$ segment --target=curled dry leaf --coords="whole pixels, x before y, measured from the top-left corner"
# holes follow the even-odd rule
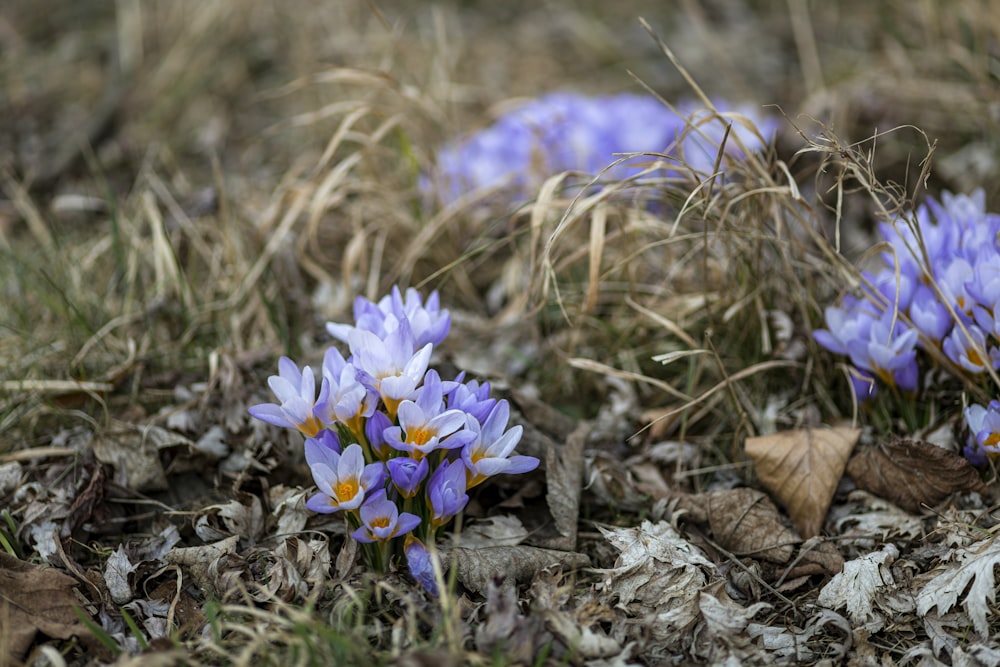
[[[896,545],[888,544],[879,551],[870,553],[845,563],[843,571],[832,578],[821,590],[817,599],[818,604],[833,610],[845,608],[850,619],[855,626],[865,626],[869,632],[876,632],[882,629],[890,612],[912,611],[914,606],[912,596],[907,595],[909,609],[890,608],[884,601],[894,598],[897,586],[890,566],[900,556]]]
[[[129,489],[142,492],[163,491],[168,488],[166,474],[160,459],[160,451],[166,448],[180,446],[194,447],[194,443],[178,433],[153,425],[138,425],[115,420],[108,431],[98,434],[94,441],[94,449],[97,459],[101,462],[112,466],[115,472],[115,481]]]
[[[620,553],[613,568],[597,570],[604,580],[598,584],[599,600],[606,604],[616,601],[618,607],[628,609],[630,614],[644,616],[654,640],[670,650],[676,649],[689,633],[690,627],[698,618],[697,594],[708,582],[708,573],[714,567],[698,548],[687,541],[667,522],[652,523],[644,520],[640,527],[607,529],[598,526],[602,533]]]
[[[967,491],[983,492],[987,490],[975,468],[961,455],[926,442],[894,438],[891,442],[861,449],[847,463],[847,472],[859,487],[873,494],[886,499],[911,512],[918,513],[925,506],[935,506],[953,493]]]
[[[994,614],[997,588],[993,569],[1000,564],[1000,541],[991,536],[964,549],[955,549],[952,561],[935,569],[936,574],[917,595],[917,613],[922,617],[936,607],[938,616],[945,614],[958,604],[959,597],[963,595],[963,605],[977,633],[986,641],[991,637],[989,616]]]
[[[747,439],[745,445],[747,455],[754,461],[761,483],[778,499],[788,512],[798,532],[806,539],[818,534],[848,459],[860,435],[860,430],[851,428],[832,428],[828,429],[807,429],[781,432]]]
[[[764,493],[757,490],[743,487],[734,489],[719,490],[687,497],[682,505],[698,504],[703,512],[691,512],[690,516],[697,521],[699,515],[704,517],[703,523],[707,522],[715,540],[725,549],[737,555],[766,560],[778,564],[786,563],[794,553],[795,547],[801,540],[796,533],[784,525],[776,507]]]
[[[517,517],[509,515],[498,515],[476,521],[462,530],[460,534],[446,535],[446,539],[450,537],[453,543],[451,546],[459,546],[470,549],[493,546],[515,546],[522,543],[528,536],[528,532]]]
[[[552,447],[545,453],[545,465],[547,489],[546,499],[554,524],[560,536],[547,541],[544,546],[565,551],[573,551],[576,546],[580,499],[583,480],[584,461],[583,452],[590,428],[589,423],[583,421],[575,430],[566,437],[565,442],[561,447]]]
[[[562,577],[557,574],[543,572],[535,578],[527,595],[531,600],[531,618],[542,619],[545,627],[570,653],[559,657],[564,660],[570,655],[584,659],[589,664],[598,659],[610,659],[616,656],[623,658],[623,650],[620,643],[608,635],[595,623],[586,607],[569,608],[575,601],[573,585],[564,581]],[[538,655],[538,647],[536,647],[533,657]]]
[[[451,568],[455,568],[457,579],[464,587],[485,597],[495,576],[502,575],[512,582],[528,582],[541,570],[555,566],[565,571],[590,566],[589,558],[583,554],[518,545],[514,546],[489,547],[473,549],[459,548],[447,549],[444,558]]]
[[[104,573],[105,581],[112,600],[116,605],[121,605],[130,601],[133,596],[133,592],[129,577],[135,571],[136,567],[130,560],[124,549],[123,545],[119,544],[118,549],[111,554],[106,563]]]
[[[235,535],[214,543],[201,546],[178,548],[174,548],[166,554],[164,560],[168,563],[177,565],[187,568],[196,584],[204,590],[212,590],[208,573],[209,567],[224,555],[235,553],[240,538]]]

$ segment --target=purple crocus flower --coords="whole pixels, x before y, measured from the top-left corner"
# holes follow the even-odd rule
[[[390,418],[394,420],[400,401],[415,398],[416,389],[422,381],[428,367],[433,345],[428,343],[417,351],[408,322],[404,319],[399,322],[399,326],[383,339],[371,332],[359,329],[352,330],[349,335],[353,362],[364,375],[361,380],[368,382],[380,395]]]
[[[342,510],[354,510],[361,506],[367,493],[382,484],[385,476],[384,465],[380,462],[365,465],[362,448],[356,444],[346,446],[341,455],[333,451],[323,453],[318,461],[309,465],[319,492],[308,499],[305,504],[310,510],[320,513],[330,513]]]
[[[418,461],[407,457],[397,457],[389,460],[386,465],[393,484],[402,497],[408,499],[414,497],[418,492],[429,471],[429,464],[427,459],[423,458]]]
[[[454,449],[462,446],[473,438],[474,434],[460,430],[465,426],[467,414],[457,409],[444,410],[443,394],[440,379],[436,371],[427,371],[423,385],[418,392],[415,401],[405,400],[400,403],[398,409],[398,419],[399,425],[388,428],[383,433],[386,442],[395,449],[406,452],[416,459],[420,459],[436,449]]]
[[[932,289],[926,285],[920,283],[914,291],[908,314],[917,330],[939,347],[952,328],[954,320],[948,310],[940,301]]]
[[[404,544],[404,552],[411,576],[432,595],[437,596],[439,591],[430,554],[424,544],[411,533],[406,536]]]
[[[905,391],[915,391],[918,383],[918,370],[915,347],[918,337],[917,330],[908,328],[898,319],[894,320],[892,311],[887,310],[880,318],[872,322],[868,332],[868,338],[853,345],[849,351],[850,358],[856,367],[872,374],[888,385],[896,386]]]
[[[681,153],[696,171],[710,173],[728,122],[734,125],[723,155],[728,159],[739,159],[747,151],[760,150],[776,124],[746,106],[733,113],[725,102],[715,103],[722,118],[702,112],[695,104],[684,104],[675,112],[652,96],[625,94],[592,98],[559,91],[525,103],[500,117],[491,126],[442,148],[438,153],[436,174],[422,178],[421,185],[426,195],[449,205],[468,193],[501,195],[512,205],[532,199],[545,179],[566,171],[584,176],[564,181],[571,194],[596,176],[618,181],[635,174],[653,160],[649,156],[628,154]],[[756,121],[761,132],[751,131],[743,120]]]
[[[702,107],[700,103],[683,103],[678,108],[678,113],[684,117],[687,128],[683,134],[678,151],[682,157],[684,165],[704,176],[712,173],[721,147],[724,153],[720,167],[724,170],[729,166],[728,162],[746,159],[745,149],[751,152],[761,151],[778,128],[777,121],[760,113],[758,109],[747,105],[732,107],[726,102],[719,100],[714,103],[717,113]],[[723,149],[722,144],[729,126],[729,136]]]
[[[482,425],[496,404],[496,400],[489,396],[491,387],[488,382],[479,383],[475,380],[463,382],[464,372],[458,375],[446,397],[447,405],[450,409],[457,409],[473,416]]]
[[[968,444],[965,449],[966,457],[975,465],[985,464],[989,454],[1000,454],[1000,401],[993,400],[985,407],[975,404],[967,407],[964,412],[965,421],[970,433]]]
[[[828,329],[821,329],[814,331],[813,336],[818,343],[828,350],[836,354],[849,355],[851,350],[867,341],[872,323],[877,317],[870,306],[864,302],[854,297],[846,297],[840,307],[829,306],[824,310],[825,318]]]
[[[378,399],[377,393],[357,380],[358,371],[353,365],[347,362],[336,348],[332,347],[326,351],[322,369],[324,381],[329,388],[325,401],[317,403],[316,412],[323,415],[324,423],[341,422],[359,439],[363,433],[364,420],[372,415],[375,410]]]
[[[971,278],[966,282],[965,287],[967,293],[978,305],[993,309],[996,304],[1000,304],[1000,252],[993,243],[982,246],[976,254],[973,263],[973,272]]]
[[[367,420],[365,424],[364,430],[366,438],[374,454],[380,459],[385,460],[391,455],[393,450],[389,447],[385,440],[384,433],[388,428],[392,427],[392,423],[388,416],[381,411],[375,411]]]
[[[935,269],[936,282],[945,300],[953,306],[958,316],[965,322],[971,322],[972,309],[974,304],[974,299],[969,295],[966,286],[974,277],[974,271],[971,263],[963,258],[955,258],[948,262],[942,261]]]
[[[281,404],[260,404],[251,406],[248,410],[251,415],[263,421],[280,427],[297,429],[308,437],[314,437],[324,426],[322,421],[315,413],[316,404],[327,401],[329,388],[325,382],[321,386],[320,395],[317,399],[314,372],[308,365],[301,371],[293,361],[286,357],[280,357],[279,362],[279,375],[268,377],[268,385]]]
[[[454,461],[443,460],[431,475],[426,486],[426,495],[431,512],[431,526],[435,530],[463,510],[469,500],[466,484],[466,467],[460,460]]]
[[[337,433],[329,429],[323,429],[315,437],[305,439],[304,452],[307,464],[311,466],[315,463],[323,463],[332,468],[336,468],[338,464],[332,455],[341,455],[342,447]]]
[[[326,329],[334,337],[346,343],[350,343],[350,334],[353,329],[365,330],[373,333],[380,338],[384,338],[398,327],[401,320],[407,319],[413,335],[415,347],[420,348],[429,343],[436,345],[440,344],[446,336],[450,327],[450,317],[448,311],[440,309],[439,296],[436,291],[431,293],[425,303],[419,292],[413,288],[408,288],[404,298],[398,287],[394,286],[391,293],[375,303],[361,297],[356,298],[354,304],[355,326],[329,322]]]
[[[475,439],[464,447],[461,453],[462,460],[467,468],[467,488],[471,489],[495,474],[518,474],[528,472],[538,467],[539,459],[529,456],[509,456],[521,438],[523,427],[519,424],[505,431],[509,417],[509,403],[505,400],[500,400],[482,425],[470,414],[467,418],[467,428],[476,435]]]
[[[943,350],[948,358],[963,368],[973,373],[985,373],[988,367],[995,369],[1000,368],[1000,349],[992,346],[988,346],[985,332],[974,324],[965,325],[965,332],[960,326],[955,326],[950,334],[944,339]]]
[[[918,283],[916,277],[907,271],[901,270],[898,276],[893,268],[886,268],[875,274],[865,271],[861,275],[876,292],[872,293],[866,284],[864,291],[870,295],[869,303],[876,304],[879,309],[886,308],[895,309],[905,312],[910,306],[915,288]]]
[[[397,536],[408,533],[418,526],[421,520],[418,516],[405,512],[400,513],[395,503],[388,500],[385,489],[378,489],[361,507],[359,512],[362,525],[351,534],[357,541],[365,543],[378,542],[384,542]]]

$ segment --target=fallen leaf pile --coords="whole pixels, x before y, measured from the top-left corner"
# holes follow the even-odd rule
[[[989,660],[995,618],[995,572],[1000,555],[989,531],[996,519],[973,504],[990,489],[955,455],[927,443],[899,442],[863,447],[851,457],[860,433],[853,429],[808,429],[748,439],[745,448],[763,488],[719,486],[696,492],[676,472],[701,464],[697,452],[678,442],[658,442],[625,450],[618,432],[600,419],[621,421],[621,409],[639,414],[636,398],[624,394],[616,409],[593,422],[557,417],[544,405],[525,397],[511,397],[525,431],[523,450],[543,459],[545,468],[515,487],[486,488],[495,495],[490,511],[472,503],[462,532],[442,541],[433,551],[442,587],[452,585],[464,601],[460,614],[477,649],[529,663],[544,647],[554,659],[593,665],[642,665],[683,657],[713,664],[809,663],[871,652],[875,638],[901,633],[923,638],[905,659]],[[209,600],[233,601],[275,611],[311,601],[346,601],[369,580],[342,521],[305,510],[308,487],[267,483],[279,458],[258,434],[242,439],[116,422],[100,433],[66,432],[60,444],[76,458],[39,467],[10,462],[0,467],[0,493],[23,511],[16,535],[43,566],[0,553],[5,641],[22,659],[40,642],[71,639],[103,651],[89,627],[97,627],[127,653],[142,653],[142,642],[205,641]],[[197,466],[209,460],[232,466],[234,483],[223,490],[198,485]],[[622,525],[581,519],[584,506],[590,512],[642,506],[650,518]],[[205,497],[173,520],[162,512],[181,479]],[[106,536],[145,507],[152,507],[144,532],[118,541]],[[430,601],[401,571],[390,575],[385,585],[407,591],[424,610]],[[85,540],[102,540],[107,547],[92,554],[78,547]],[[174,419],[174,429],[196,421]]]

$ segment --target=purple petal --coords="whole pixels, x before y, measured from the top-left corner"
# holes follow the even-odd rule
[[[265,422],[279,427],[288,428],[297,428],[297,425],[288,420],[280,406],[273,404],[258,404],[248,408],[248,412],[254,417]]]

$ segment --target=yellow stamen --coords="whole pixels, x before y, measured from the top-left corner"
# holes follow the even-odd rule
[[[348,478],[339,482],[333,489],[335,497],[339,503],[344,503],[356,497],[360,489],[359,480],[356,478]]]
[[[970,347],[967,352],[967,357],[972,364],[979,366],[985,366],[985,362],[978,352],[974,347]]]
[[[990,447],[997,446],[998,443],[1000,443],[1000,433],[996,432],[991,432],[983,444]]]
[[[387,517],[376,517],[371,523],[371,528],[385,528],[389,527],[390,523],[390,519]]]
[[[426,445],[435,434],[432,430],[421,427],[412,430],[405,435],[407,435],[406,442],[410,444],[421,445]]]

